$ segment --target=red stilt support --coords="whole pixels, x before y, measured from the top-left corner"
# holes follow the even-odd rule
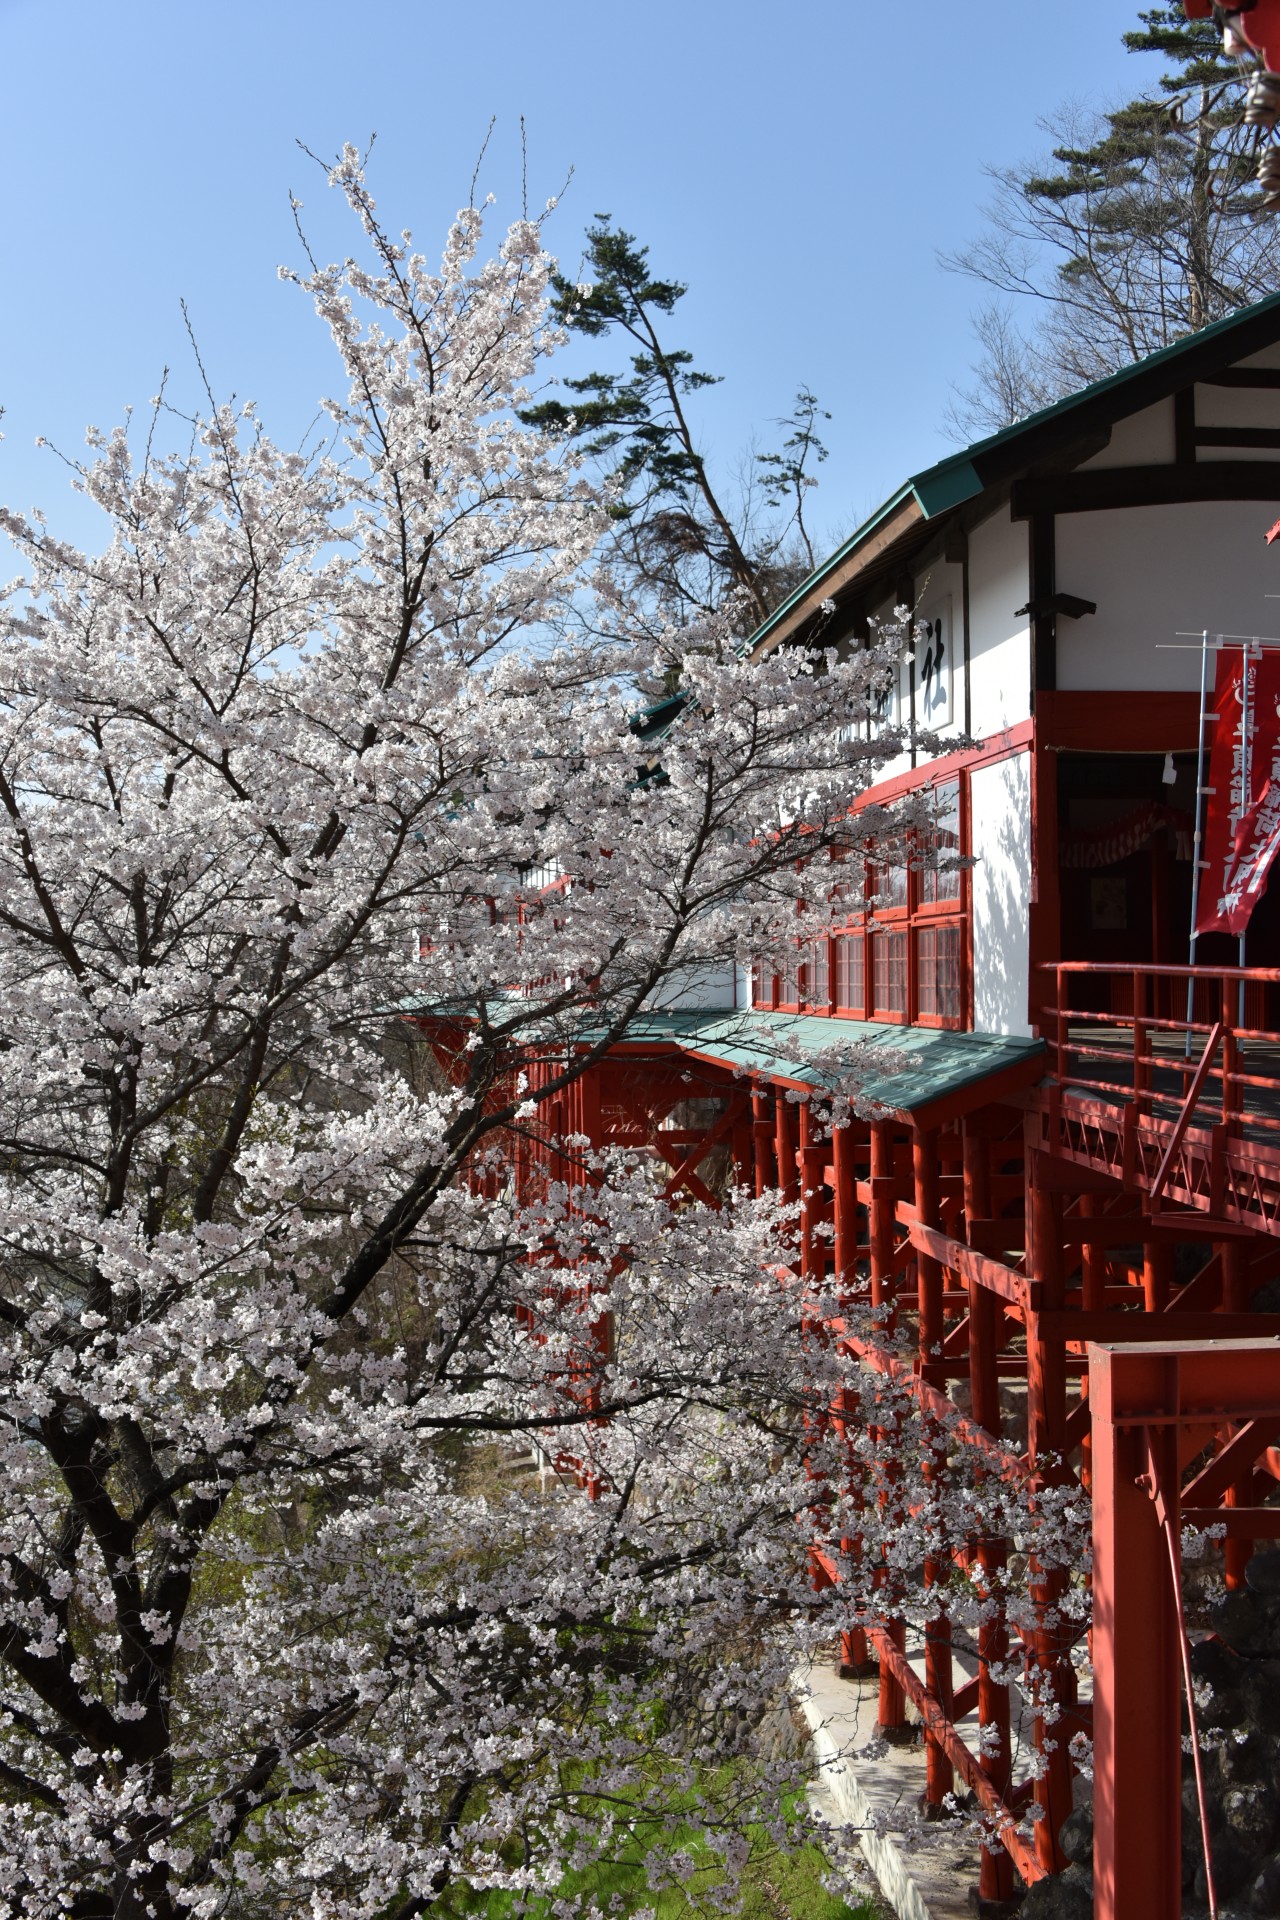
[[[1038,1689],[1046,1696],[1045,1709],[1035,1715],[1035,1737],[1042,1768],[1037,1798],[1044,1810],[1035,1830],[1036,1855],[1047,1872],[1058,1872],[1067,1864],[1058,1842],[1059,1829],[1072,1809],[1071,1764],[1060,1717],[1062,1707],[1074,1704],[1074,1675],[1067,1660],[1062,1628],[1054,1621],[1065,1576],[1054,1569],[1033,1580],[1038,1622],[1034,1638]],[[1046,1332],[1041,1309],[1026,1313],[1028,1385],[1028,1443],[1031,1465],[1057,1480],[1065,1470],[1060,1463],[1066,1449],[1066,1394],[1065,1341],[1059,1332]],[[1040,1156],[1032,1147],[1029,1128],[1026,1161],[1029,1272],[1040,1285],[1043,1310],[1060,1316],[1065,1300],[1060,1195],[1038,1179]]]
[[[1145,1310],[1149,1313],[1161,1313],[1166,1309],[1170,1292],[1171,1250],[1167,1243],[1143,1245],[1143,1285]]]
[[[878,1308],[888,1306],[892,1301],[894,1289],[893,1263],[895,1208],[893,1193],[893,1152],[891,1128],[888,1123],[876,1121],[871,1128],[870,1176],[871,1195],[870,1220],[870,1277],[872,1306]]]
[[[838,1285],[843,1293],[853,1293],[857,1280],[856,1266],[859,1250],[854,1129],[852,1124],[834,1129],[831,1142],[834,1186],[833,1191],[834,1263]]]
[[[796,1107],[788,1098],[785,1088],[777,1087],[774,1091],[777,1179],[778,1190],[783,1203],[791,1205],[799,1200],[799,1177],[797,1163],[797,1132]]]
[[[1000,1430],[997,1357],[1000,1313],[998,1296],[972,1276],[967,1283],[970,1321],[969,1344],[969,1366],[972,1418],[989,1432],[998,1435]],[[963,1170],[965,1214],[970,1232],[974,1221],[991,1217],[991,1191],[987,1140],[967,1121],[963,1133]]]
[[[1250,1288],[1248,1271],[1250,1250],[1247,1242],[1233,1237],[1221,1244],[1223,1280],[1223,1310],[1227,1313],[1240,1313],[1248,1310]],[[1232,1535],[1224,1542],[1224,1570],[1227,1587],[1233,1590],[1242,1590],[1246,1582],[1246,1570],[1253,1551],[1252,1541]],[[1246,1478],[1234,1483],[1226,1494],[1225,1503],[1228,1507],[1249,1505],[1249,1482]]]
[[[939,1364],[944,1333],[942,1270],[938,1260],[918,1250],[916,1254],[920,1370],[922,1378],[930,1384],[945,1389],[945,1374]],[[917,1128],[913,1131],[912,1150],[915,1206],[921,1224],[934,1229],[940,1228],[939,1196],[938,1136],[936,1131],[924,1132]]]
[[[801,1273],[806,1280],[821,1280],[826,1266],[825,1250],[818,1232],[824,1210],[824,1168],[827,1147],[818,1137],[810,1103],[805,1101],[796,1108],[797,1134],[796,1158],[799,1176]]]
[[[895,1206],[893,1194],[893,1138],[890,1123],[878,1121],[872,1124],[870,1164],[871,1209],[870,1250],[871,1299],[874,1308],[887,1307],[892,1303],[894,1286],[893,1265]],[[882,1729],[899,1730],[905,1723],[905,1695],[883,1659],[880,1665],[878,1723]],[[905,1652],[905,1625],[900,1621],[888,1621],[883,1630],[899,1651]],[[878,1435],[885,1472],[892,1472],[890,1435],[882,1431]]]
[[[1095,1788],[1095,1914],[1098,1920],[1178,1920],[1182,1904],[1180,1840],[1181,1808],[1180,1656],[1178,1619],[1167,1554],[1154,1501],[1138,1480],[1144,1469],[1141,1426],[1126,1423],[1125,1375],[1151,1375],[1153,1362],[1136,1349],[1090,1346],[1090,1395],[1094,1418],[1093,1562],[1094,1752]],[[1173,1445],[1170,1486],[1177,1487],[1176,1434],[1166,1426],[1162,1445]],[[1162,1397],[1162,1363],[1155,1362],[1155,1399]]]
[[[989,1730],[981,1758],[983,1772],[1000,1798],[1007,1798],[1012,1779],[1011,1721],[1008,1684],[993,1677],[1008,1661],[1008,1637],[1002,1610],[995,1606],[978,1628],[978,1723]],[[1001,1429],[997,1363],[998,1297],[972,1277],[968,1283],[970,1325],[969,1368],[972,1419],[998,1439]],[[971,1121],[964,1122],[962,1136],[964,1209],[967,1227],[992,1216],[989,1146],[986,1137]],[[1003,1846],[983,1847],[980,1860],[979,1897],[994,1901],[1009,1899],[1013,1891],[1013,1866]],[[988,1596],[998,1589],[1005,1556],[1001,1543],[983,1539],[978,1546],[979,1562],[985,1577]]]
[[[772,1094],[768,1089],[754,1088],[752,1094],[752,1127],[756,1197],[761,1198],[776,1185],[774,1141],[775,1131]]]
[[[916,1254],[920,1377],[928,1384],[945,1390],[946,1378],[940,1362],[943,1334],[942,1268],[936,1259],[918,1249]],[[938,1143],[937,1131],[913,1130],[912,1151],[915,1208],[921,1225],[940,1230]],[[925,1625],[926,1686],[950,1721],[953,1698],[950,1625],[943,1610]],[[926,1731],[926,1804],[937,1809],[954,1786],[954,1770],[940,1741]],[[943,1585],[947,1576],[946,1564],[927,1559],[924,1576],[928,1585]],[[928,1466],[932,1477],[941,1473],[944,1455],[939,1452]]]

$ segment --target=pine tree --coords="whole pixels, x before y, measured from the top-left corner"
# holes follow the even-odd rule
[[[634,586],[649,588],[661,606],[680,615],[719,610],[727,597],[736,597],[753,625],[813,566],[813,551],[804,519],[804,497],[816,482],[811,469],[827,457],[816,425],[829,417],[806,387],[799,388],[794,412],[778,425],[788,431],[781,452],[754,456],[764,505],[785,517],[764,526],[751,498],[730,502],[713,479],[697,439],[689,402],[721,378],[696,367],[691,351],[668,344],[665,326],[687,291],[685,283],[653,274],[646,247],[602,213],[588,230],[581,283],[556,276],[557,318],[570,332],[597,342],[617,330],[631,346],[627,372],[595,371],[561,382],[568,399],[546,399],[522,414],[524,422],[571,438],[606,471],[613,504],[614,559]]]
[[[944,262],[1006,295],[1033,297],[1046,309],[1038,325],[1022,338],[1005,314],[993,321],[989,310],[978,322],[984,353],[975,367],[977,386],[955,408],[955,424],[966,438],[975,427],[991,429],[1192,332],[1280,287],[1280,253],[1253,180],[1258,136],[1245,122],[1240,68],[1225,53],[1214,20],[1187,20],[1179,4],[1145,8],[1122,40],[1130,52],[1159,55],[1167,63],[1153,93],[1099,115],[1067,110],[1042,123],[1054,142],[1046,162],[997,172],[986,232],[974,245]]]

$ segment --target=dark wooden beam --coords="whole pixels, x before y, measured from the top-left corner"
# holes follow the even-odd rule
[[[1012,490],[1012,517],[1033,520],[1040,515],[1109,510],[1123,507],[1237,500],[1280,502],[1280,462],[1218,461],[1184,467],[1176,465],[1100,469],[1019,482]]]
[[[1175,433],[1175,461],[1180,466],[1194,465],[1195,460],[1196,432],[1195,397],[1195,386],[1187,386],[1173,395]]]
[[[1280,428],[1259,428],[1202,426],[1194,428],[1193,437],[1195,446],[1270,449],[1280,448]]]
[[[1203,379],[1201,384],[1214,387],[1254,389],[1280,389],[1280,369],[1246,368],[1232,368]]]
[[[1031,517],[1030,536],[1030,602],[1032,626],[1032,710],[1038,694],[1056,688],[1056,543],[1053,511],[1038,511]]]

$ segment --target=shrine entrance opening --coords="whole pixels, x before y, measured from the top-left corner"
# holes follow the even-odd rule
[[[1061,958],[1111,967],[1187,964],[1190,925],[1196,769],[1194,752],[1095,753],[1058,751],[1058,877],[1061,911]],[[1280,966],[1280,889],[1272,888],[1257,905],[1247,936],[1246,964],[1251,967]],[[1083,1010],[1129,1016],[1133,1011],[1125,974],[1077,975],[1072,997]],[[1280,1022],[1280,988],[1255,982],[1249,985],[1244,1021],[1249,1027],[1274,1029]],[[1197,945],[1196,964],[1207,969],[1239,965],[1237,943],[1227,935],[1203,935]],[[1162,986],[1170,1003],[1149,1010],[1172,1018],[1185,1013],[1185,991],[1173,980]]]

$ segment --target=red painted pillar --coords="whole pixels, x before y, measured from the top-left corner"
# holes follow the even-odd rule
[[[1094,1420],[1093,1598],[1095,1833],[1094,1892],[1096,1920],[1177,1920],[1181,1912],[1180,1830],[1181,1818],[1180,1644],[1171,1573],[1155,1505],[1137,1478],[1145,1470],[1139,1427],[1124,1424],[1123,1379],[1139,1356],[1103,1346],[1089,1346],[1090,1392]],[[1166,1457],[1161,1461],[1163,1483],[1175,1503],[1178,1482],[1175,1429],[1150,1430]]]
[[[916,1250],[920,1376],[928,1383],[945,1391],[946,1381],[939,1355],[943,1339],[942,1269],[936,1258]],[[936,1229],[940,1228],[938,1142],[937,1130],[913,1129],[912,1150],[915,1207],[921,1224]],[[926,1686],[950,1720],[953,1695],[950,1627],[944,1608],[925,1625]],[[926,1802],[937,1808],[954,1786],[954,1771],[942,1745],[926,1733]],[[928,1585],[942,1585],[949,1571],[944,1563],[926,1559],[925,1578]],[[945,1456],[940,1450],[927,1465],[932,1478],[940,1475]]]
[[[800,1270],[806,1280],[821,1279],[824,1263],[816,1231],[821,1214],[823,1152],[815,1137],[816,1132],[810,1102],[802,1101],[796,1109],[797,1136],[796,1145],[800,1207]]]
[[[857,1284],[856,1268],[859,1248],[854,1127],[850,1124],[833,1130],[831,1142],[834,1186],[833,1193],[834,1259],[837,1282],[843,1293],[853,1293]]]
[[[752,1090],[752,1127],[756,1197],[760,1198],[776,1185],[773,1101],[771,1091],[757,1087]]]
[[[799,1180],[796,1155],[797,1126],[795,1105],[789,1100],[785,1088],[778,1087],[774,1090],[777,1179],[779,1195],[786,1204],[795,1204],[799,1197]]]
[[[1081,1285],[1081,1305],[1084,1312],[1105,1311],[1107,1267],[1105,1250],[1097,1244],[1085,1243],[1082,1248]],[[1092,1434],[1087,1432],[1082,1440],[1081,1483],[1087,1492],[1092,1487]],[[1095,1192],[1081,1195],[1080,1212],[1085,1219],[1102,1218],[1104,1211],[1103,1197]],[[1081,1398],[1088,1398],[1089,1384],[1087,1374],[1081,1381]]]
[[[1066,1444],[1065,1339],[1044,1329],[1040,1310],[1027,1313],[1028,1415],[1030,1460],[1036,1471],[1059,1479],[1064,1469],[1058,1464]],[[1033,1279],[1039,1283],[1044,1311],[1060,1312],[1065,1302],[1065,1281],[1060,1219],[1061,1196],[1041,1186],[1037,1177],[1041,1157],[1027,1142],[1028,1268]],[[1060,1871],[1066,1862],[1058,1843],[1059,1829],[1072,1809],[1071,1767],[1060,1721],[1036,1714],[1035,1736],[1044,1769],[1037,1796],[1045,1811],[1035,1830],[1037,1856],[1047,1871]],[[1040,1617],[1034,1638],[1041,1685],[1051,1692],[1057,1710],[1074,1702],[1075,1687],[1061,1628],[1050,1624],[1063,1583],[1063,1574],[1055,1569],[1034,1580],[1033,1594]]]
[[[916,1256],[920,1372],[926,1381],[945,1390],[945,1375],[939,1363],[944,1333],[942,1296],[943,1286],[941,1265],[931,1256],[917,1251]],[[921,1223],[933,1229],[940,1228],[939,1198],[938,1133],[913,1129],[912,1150],[915,1207]]]
[[[871,1297],[873,1307],[890,1308],[894,1292],[893,1264],[895,1207],[893,1192],[893,1135],[889,1122],[872,1123],[870,1162],[871,1201],[870,1252]],[[905,1696],[882,1659],[879,1686],[878,1724],[884,1729],[900,1729],[905,1723]],[[892,1475],[892,1434],[880,1429],[876,1435],[883,1474]],[[905,1651],[905,1625],[900,1621],[887,1621],[882,1629],[899,1651]]]
[[[996,1731],[982,1754],[982,1768],[995,1791],[1007,1798],[1012,1782],[1011,1716],[1008,1684],[993,1677],[1008,1662],[1008,1636],[1002,1609],[995,1606],[978,1627],[978,1711],[980,1724]],[[968,1283],[970,1323],[969,1354],[972,1418],[997,1438],[1002,1431],[997,1362],[1000,1319],[997,1296],[974,1279]],[[992,1216],[989,1150],[987,1140],[973,1123],[965,1121],[962,1138],[964,1207],[967,1231],[975,1222]],[[1014,1865],[1002,1847],[982,1848],[978,1891],[983,1900],[1000,1901],[1012,1898]],[[982,1539],[977,1548],[988,1596],[999,1590],[1005,1550],[998,1540]]]
[[[732,1131],[732,1150],[735,1186],[751,1189],[755,1179],[755,1155],[752,1111],[741,1089],[735,1087],[728,1097],[733,1103],[735,1116]]]
[[[1223,1311],[1227,1313],[1247,1313],[1249,1306],[1250,1291],[1249,1270],[1249,1243],[1240,1237],[1234,1237],[1220,1244],[1223,1278]],[[1224,1572],[1228,1589],[1239,1590],[1245,1586],[1246,1570],[1254,1547],[1250,1540],[1232,1537],[1224,1543]],[[1223,1503],[1228,1507],[1248,1505],[1249,1499],[1249,1482],[1247,1478],[1236,1482],[1228,1489]]]
[[[833,1130],[831,1144],[833,1168],[833,1248],[836,1283],[842,1300],[847,1306],[857,1291],[857,1262],[859,1249],[854,1126],[848,1124]],[[859,1673],[867,1667],[869,1652],[866,1633],[859,1628],[841,1635],[841,1665]],[[860,1558],[861,1544],[856,1538],[842,1541],[842,1550],[852,1561]],[[851,1477],[847,1491],[852,1494],[860,1491],[860,1485]],[[839,1405],[841,1416],[847,1409],[846,1398],[842,1393]],[[852,1475],[859,1471],[850,1465],[847,1469]]]
[[[870,1270],[872,1303],[875,1308],[891,1303],[894,1289],[893,1263],[895,1204],[892,1192],[893,1170],[893,1148],[891,1126],[885,1122],[873,1122],[871,1130],[870,1177],[872,1195],[870,1213]]]
[[[1145,1310],[1152,1314],[1161,1313],[1167,1307],[1170,1289],[1171,1259],[1171,1250],[1166,1244],[1146,1243],[1143,1249],[1143,1285]]]
[[[1000,1432],[997,1356],[1000,1316],[997,1296],[972,1278],[967,1285],[970,1317],[969,1360],[972,1414],[976,1422],[994,1435]],[[991,1218],[991,1196],[987,1140],[967,1121],[963,1133],[963,1178],[966,1231],[971,1231],[974,1220]]]

